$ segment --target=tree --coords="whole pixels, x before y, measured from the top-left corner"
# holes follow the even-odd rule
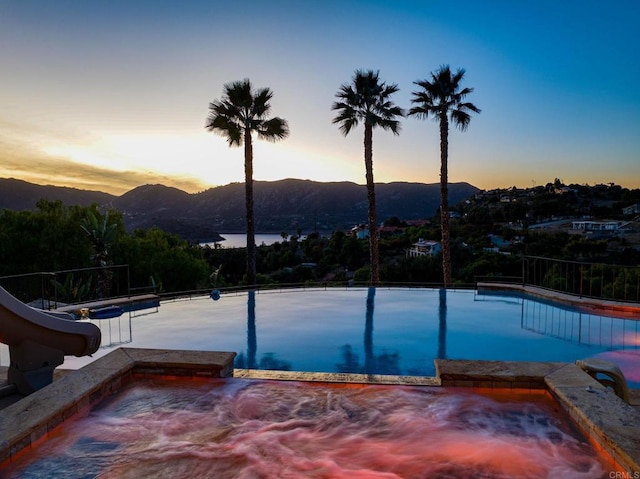
[[[247,241],[247,285],[256,285],[256,256],[253,191],[253,157],[252,134],[257,133],[258,138],[270,141],[275,141],[283,139],[288,136],[289,132],[287,121],[278,117],[268,118],[271,107],[270,102],[273,94],[269,88],[254,90],[249,79],[224,84],[222,99],[213,101],[209,105],[209,113],[205,127],[209,131],[214,132],[226,138],[230,147],[244,145],[245,194]]]
[[[118,224],[109,220],[109,211],[102,215],[96,210],[88,210],[85,217],[81,221],[80,227],[85,233],[93,249],[93,253],[91,259],[95,266],[102,267],[106,266],[110,260],[110,255],[109,251],[118,231]]]
[[[467,88],[459,89],[465,73],[465,69],[459,69],[453,75],[448,65],[444,65],[431,75],[431,80],[421,80],[413,83],[419,86],[420,90],[412,92],[413,97],[411,101],[414,106],[409,111],[409,116],[425,119],[431,116],[440,124],[440,144],[441,166],[440,180],[441,188],[441,205],[440,209],[441,221],[443,272],[444,287],[448,287],[451,283],[451,269],[450,244],[448,194],[448,142],[449,120],[462,131],[466,130],[471,119],[470,112],[478,113],[482,111],[473,104],[464,101],[467,95],[473,92],[473,88]]]
[[[379,256],[376,203],[373,170],[373,128],[380,127],[385,130],[389,130],[398,136],[400,129],[400,122],[396,119],[405,115],[404,111],[390,100],[391,95],[399,90],[397,84],[387,84],[379,80],[379,73],[371,70],[357,70],[352,79],[352,83],[342,85],[336,95],[338,99],[332,106],[332,110],[340,111],[333,120],[333,124],[339,124],[340,131],[346,136],[361,121],[364,125],[364,155],[368,202],[368,224],[370,248],[370,281],[373,286],[379,283]]]
[[[109,297],[113,272],[107,268],[112,265],[110,252],[111,246],[115,239],[118,232],[118,223],[110,221],[108,210],[102,216],[95,206],[96,209],[91,209],[87,211],[86,215],[81,221],[80,227],[85,233],[93,249],[93,254],[90,259],[98,269],[97,274],[96,294],[100,298]]]

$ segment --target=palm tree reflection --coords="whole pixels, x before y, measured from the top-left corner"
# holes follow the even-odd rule
[[[439,321],[438,340],[438,344],[437,359],[446,359],[446,343],[447,321],[447,292],[446,288],[441,288],[439,291]]]
[[[248,293],[247,308],[247,367],[250,369],[256,369],[257,365],[256,363],[257,343],[256,321],[255,308],[256,304],[255,299],[255,291],[251,289]]]
[[[365,323],[364,346],[365,355],[364,372],[367,374],[373,374],[375,371],[375,359],[373,351],[373,320],[375,304],[375,295],[376,289],[373,287],[369,287],[368,290],[366,304],[366,318]]]
[[[265,353],[258,363],[256,358],[257,352],[256,304],[255,290],[248,291],[247,308],[247,351],[246,360],[243,353],[238,354],[235,361],[235,367],[240,368],[255,369],[278,370],[291,370],[292,366],[289,362],[278,358],[276,353],[272,352]]]
[[[365,322],[364,349],[365,357],[363,366],[360,366],[358,355],[354,353],[351,345],[347,344],[342,347],[342,352],[343,362],[336,365],[336,371],[346,373],[383,374],[390,374],[397,375],[401,374],[399,365],[400,357],[399,352],[389,352],[385,351],[377,357],[374,353],[373,339],[375,299],[376,287],[369,287],[367,293]]]

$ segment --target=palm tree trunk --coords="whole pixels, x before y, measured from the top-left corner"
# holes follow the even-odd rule
[[[377,226],[377,218],[375,190],[373,171],[372,145],[373,127],[370,123],[365,123],[364,147],[365,153],[365,161],[368,207],[368,223],[370,252],[371,284],[375,286],[379,283],[379,252]]]
[[[448,201],[448,116],[444,113],[440,115],[440,138],[441,160],[440,189],[441,203],[440,207],[441,221],[443,276],[444,287],[447,288],[451,285],[451,269],[450,246],[449,212]]]
[[[253,156],[251,132],[249,128],[246,128],[244,135],[245,161],[245,193],[246,215],[247,243],[247,285],[252,286],[256,284],[256,253],[255,236],[254,213],[253,184]]]

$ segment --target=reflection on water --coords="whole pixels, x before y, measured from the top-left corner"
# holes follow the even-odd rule
[[[522,328],[550,336],[577,343],[610,349],[619,348],[640,348],[640,320],[619,318],[588,313],[567,308],[560,308],[546,303],[522,299]]]
[[[440,359],[447,359],[446,348],[447,315],[447,292],[446,288],[441,288],[439,291],[439,307],[438,311],[439,315],[438,343],[437,358]]]
[[[375,295],[376,289],[373,287],[369,287],[367,291],[365,322],[364,344],[365,360],[364,372],[368,374],[372,374],[376,371],[373,342],[373,336],[374,324],[373,324],[375,304]]]
[[[374,352],[374,341],[373,337],[374,327],[374,316],[376,288],[370,286],[367,290],[367,295],[365,311],[364,352],[365,357],[363,366],[360,365],[358,355],[354,353],[352,345],[347,344],[342,347],[342,363],[336,364],[336,371],[343,373],[381,374],[390,375],[402,375],[399,365],[400,359],[400,354],[396,351],[390,352],[385,350],[380,354],[377,357]]]
[[[283,370],[291,370],[291,365],[289,362],[279,359],[276,354],[272,352],[268,352],[263,355],[258,363],[256,362],[257,348],[257,340],[256,317],[255,309],[256,309],[255,291],[249,291],[247,297],[247,354],[246,361],[243,351],[238,354],[235,361],[235,367],[239,368],[248,369]]]
[[[132,347],[201,350],[236,351],[236,367],[280,369],[316,372],[350,372],[370,374],[435,375],[434,358],[481,360],[573,362],[609,351],[640,351],[640,321],[594,316],[523,298],[481,295],[474,292],[432,289],[368,288],[346,288],[224,294],[217,302],[205,297],[189,300],[163,303],[157,314],[132,318]],[[80,367],[93,359],[65,357],[65,367]],[[618,364],[626,376],[633,375],[634,368],[627,361]],[[8,363],[8,352],[0,346],[0,364]],[[93,357],[97,357],[109,351],[104,347]],[[640,361],[635,361],[636,378]]]
[[[83,418],[63,425],[47,441],[2,471],[3,478],[69,477],[274,478],[509,478],[606,478],[612,469],[570,423],[554,412],[557,407],[545,393],[479,392],[438,388],[337,385],[232,380],[212,382],[158,381],[133,385]]]
[[[257,344],[256,319],[255,312],[255,291],[248,291],[247,308],[247,351],[248,361],[247,368],[251,369],[255,369],[257,366],[256,362]]]

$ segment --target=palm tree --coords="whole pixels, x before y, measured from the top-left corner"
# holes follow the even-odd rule
[[[440,144],[441,166],[440,180],[441,190],[441,204],[440,208],[443,264],[444,288],[449,287],[451,282],[450,236],[449,225],[448,190],[448,142],[449,120],[462,131],[466,130],[471,119],[470,112],[478,113],[482,111],[472,103],[464,102],[465,97],[473,92],[473,88],[459,88],[465,73],[465,69],[459,69],[453,75],[448,65],[443,65],[435,73],[431,73],[431,80],[424,80],[413,82],[422,89],[411,93],[413,97],[411,101],[414,106],[409,111],[409,116],[414,116],[425,119],[432,115],[435,120],[439,122],[440,130]]]
[[[104,298],[109,296],[111,287],[111,281],[113,273],[108,267],[111,263],[110,249],[116,237],[118,230],[118,224],[109,220],[109,210],[103,216],[99,212],[89,209],[79,225],[86,235],[90,242],[94,253],[90,258],[98,269],[97,273],[96,294],[99,298]]]
[[[398,136],[400,129],[400,122],[395,118],[404,116],[404,111],[390,100],[390,96],[399,90],[397,84],[387,84],[379,80],[379,72],[370,70],[356,70],[351,83],[342,85],[336,95],[338,99],[332,106],[332,110],[338,110],[339,114],[333,120],[333,124],[339,124],[340,131],[346,136],[361,121],[364,125],[364,154],[368,202],[368,222],[370,249],[371,284],[376,286],[379,282],[379,259],[375,193],[373,171],[373,128],[378,126],[386,130],[390,130]]]
[[[222,99],[213,101],[209,105],[209,113],[206,123],[205,128],[226,138],[230,147],[244,145],[245,195],[247,235],[247,284],[251,286],[256,284],[256,256],[253,189],[253,156],[252,135],[255,131],[259,139],[270,141],[275,141],[283,139],[288,136],[289,132],[287,121],[278,117],[268,118],[271,108],[270,103],[273,93],[269,88],[262,88],[254,91],[250,79],[224,84]]]

